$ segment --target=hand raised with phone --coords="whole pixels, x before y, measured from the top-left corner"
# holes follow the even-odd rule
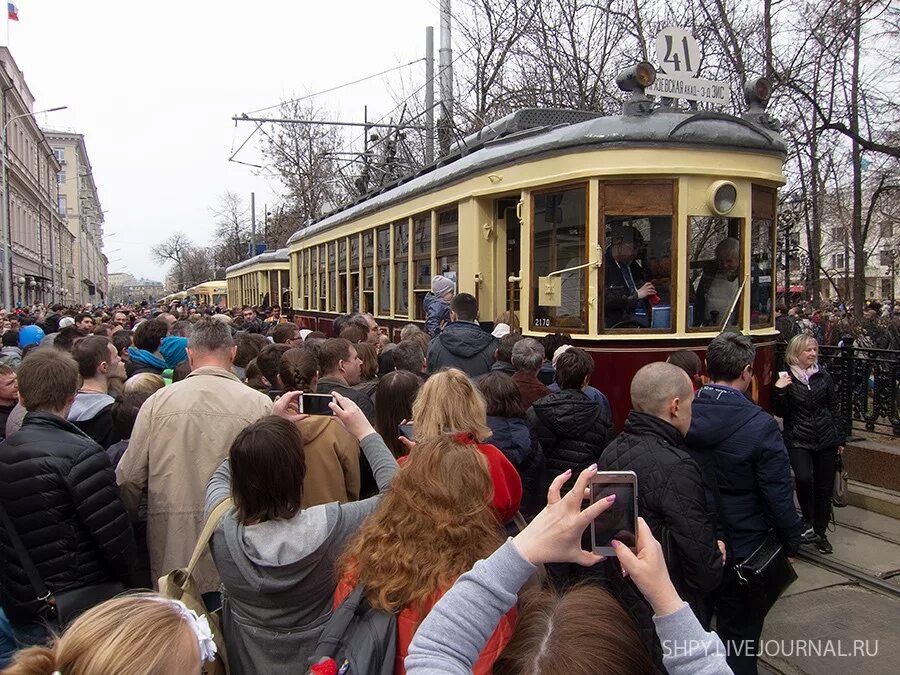
[[[582,510],[581,506],[590,478],[598,472],[596,464],[581,472],[572,490],[562,498],[559,491],[572,474],[571,469],[556,477],[551,484],[548,493],[548,505],[513,539],[513,543],[524,558],[535,565],[548,562],[571,562],[586,566],[590,566],[602,561],[605,557],[581,549],[581,536],[592,520],[609,508],[615,500],[615,495],[598,501]]]
[[[628,546],[615,539],[612,543],[623,571],[623,575],[631,578],[652,607],[656,615],[661,616],[673,613],[681,608],[683,603],[671,581],[660,544],[654,537],[645,519],[638,517],[637,554],[633,553]]]
[[[272,414],[283,418],[295,424],[309,416],[299,412],[299,402],[302,392],[298,391],[292,391],[285,393],[276,400],[273,406]]]
[[[375,432],[373,427],[359,407],[350,399],[337,392],[330,392],[334,397],[334,401],[328,404],[335,416],[348,432],[355,436],[360,441],[367,436]]]

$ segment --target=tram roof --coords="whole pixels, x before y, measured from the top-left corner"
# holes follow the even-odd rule
[[[491,168],[564,152],[586,151],[603,147],[673,147],[722,149],[771,154],[784,159],[788,150],[781,136],[777,131],[733,115],[711,111],[689,112],[660,107],[645,115],[598,116],[573,123],[530,128],[504,136],[477,141],[475,147],[465,147],[471,137],[456,147],[456,154],[441,158],[419,172],[402,178],[360,198],[350,205],[326,215],[290,236],[288,244],[398,203],[456,182]],[[571,111],[584,119],[584,111]],[[508,117],[491,126],[501,125]],[[238,265],[251,264],[252,259]]]
[[[253,257],[230,266],[226,270],[226,274],[238,271],[256,264],[265,263],[280,262],[289,263],[289,255],[287,247],[273,251],[267,251]]]

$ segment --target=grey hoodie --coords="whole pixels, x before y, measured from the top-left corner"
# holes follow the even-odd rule
[[[363,501],[344,504],[335,502],[302,510],[289,520],[275,520],[247,526],[236,521],[234,509],[227,514],[211,539],[212,555],[223,584],[223,630],[228,652],[229,669],[232,675],[263,673],[270,675],[304,673],[322,629],[330,617],[336,583],[334,566],[347,541],[376,507],[381,497],[377,496]],[[371,466],[380,492],[386,491],[399,466],[379,435],[373,433],[362,440],[360,446]],[[231,464],[226,460],[213,475],[207,488],[206,513],[230,495]]]
[[[76,396],[67,418],[71,422],[84,422],[92,419],[104,409],[115,402],[114,398],[107,394],[92,392],[78,392]]]

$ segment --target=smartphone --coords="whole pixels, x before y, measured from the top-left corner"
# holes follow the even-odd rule
[[[404,436],[410,440],[414,440],[413,425],[405,424],[398,427],[400,435]]]
[[[329,394],[303,393],[301,397],[300,408],[301,413],[312,415],[332,415],[334,414],[328,404],[334,400],[333,396]]]
[[[590,487],[592,504],[615,493],[616,501],[591,523],[592,548],[595,553],[606,556],[617,556],[611,542],[615,538],[636,552],[637,513],[637,475],[630,470],[620,472],[598,472],[591,480]]]
[[[779,371],[778,374],[779,378],[783,378],[788,376],[788,371]]]

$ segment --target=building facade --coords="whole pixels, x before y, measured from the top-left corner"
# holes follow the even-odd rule
[[[12,303],[22,305],[42,302],[46,304],[69,301],[68,272],[74,249],[74,237],[66,227],[59,209],[57,177],[62,167],[32,114],[35,100],[9,50],[0,46],[0,122],[4,124],[6,143],[0,150],[4,155],[7,186],[3,207],[6,211],[6,250],[1,252],[0,282],[10,278]]]
[[[58,186],[58,212],[63,218],[66,227],[72,238],[72,261],[67,270],[69,296],[74,304],[98,304],[108,301],[108,281],[107,260],[102,251],[102,243],[104,218],[83,134],[51,130],[43,130],[60,166],[56,179]]]
[[[139,303],[143,301],[154,302],[166,294],[163,283],[158,281],[145,279],[138,279],[127,273],[110,273],[109,278],[109,292],[108,299],[110,304],[122,303],[129,304]]]

